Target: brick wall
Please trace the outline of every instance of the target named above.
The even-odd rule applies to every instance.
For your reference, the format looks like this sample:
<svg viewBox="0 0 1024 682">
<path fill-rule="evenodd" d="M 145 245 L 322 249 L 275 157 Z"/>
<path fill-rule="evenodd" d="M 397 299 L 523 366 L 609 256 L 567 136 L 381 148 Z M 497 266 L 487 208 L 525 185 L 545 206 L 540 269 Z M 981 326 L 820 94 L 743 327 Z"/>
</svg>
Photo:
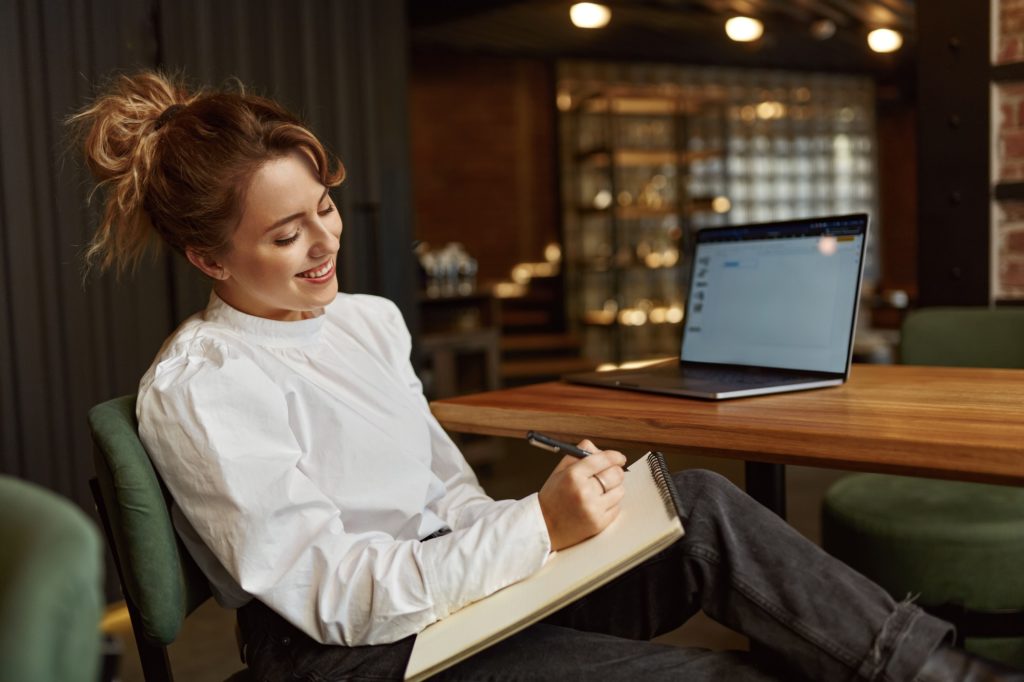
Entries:
<svg viewBox="0 0 1024 682">
<path fill-rule="evenodd" d="M 997 89 L 997 117 L 995 122 L 997 131 L 996 158 L 997 181 L 1024 181 L 1024 84 L 1015 84 L 1000 85 Z"/>
<path fill-rule="evenodd" d="M 995 202 L 994 210 L 995 226 L 994 242 L 995 246 L 995 288 L 992 296 L 998 300 L 1024 300 L 1024 202 L 1016 201 Z M 1024 182 L 1024 83 L 1001 84 L 997 90 L 997 100 L 993 123 L 996 133 L 994 153 L 996 157 L 994 167 L 997 176 L 993 182 Z M 1024 0 L 996 0 L 992 10 L 998 12 L 995 59 L 997 64 L 1024 62 Z"/>
<path fill-rule="evenodd" d="M 1024 61 L 1024 0 L 997 0 L 993 10 L 998 12 L 997 45 L 995 63 L 1000 64 Z"/>
<path fill-rule="evenodd" d="M 996 239 L 997 259 L 997 287 L 994 298 L 1005 300 L 1024 300 L 1024 202 L 1016 201 L 998 202 L 996 207 L 997 231 Z"/>
<path fill-rule="evenodd" d="M 555 116 L 553 74 L 544 62 L 528 59 L 424 53 L 414 53 L 410 71 L 410 119 L 416 237 L 435 246 L 458 240 L 478 262 L 481 282 L 507 278 L 512 267 L 521 261 L 542 261 L 545 244 L 559 239 L 557 197 Z"/>
</svg>

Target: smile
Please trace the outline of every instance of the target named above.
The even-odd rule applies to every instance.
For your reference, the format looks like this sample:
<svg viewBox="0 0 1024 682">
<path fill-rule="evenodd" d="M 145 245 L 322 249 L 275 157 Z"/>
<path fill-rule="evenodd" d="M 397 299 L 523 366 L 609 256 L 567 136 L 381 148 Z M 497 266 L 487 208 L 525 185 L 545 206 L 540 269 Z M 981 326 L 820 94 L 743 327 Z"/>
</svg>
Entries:
<svg viewBox="0 0 1024 682">
<path fill-rule="evenodd" d="M 295 276 L 314 283 L 326 281 L 334 275 L 335 265 L 334 259 L 330 259 L 325 263 L 312 269 L 302 272 Z"/>
</svg>

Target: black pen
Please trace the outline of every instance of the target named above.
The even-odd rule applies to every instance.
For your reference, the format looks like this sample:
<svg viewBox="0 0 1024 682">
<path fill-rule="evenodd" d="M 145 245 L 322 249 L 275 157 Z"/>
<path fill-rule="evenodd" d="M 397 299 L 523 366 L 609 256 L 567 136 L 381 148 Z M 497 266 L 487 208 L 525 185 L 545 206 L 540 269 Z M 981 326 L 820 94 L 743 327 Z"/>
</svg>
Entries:
<svg viewBox="0 0 1024 682">
<path fill-rule="evenodd" d="M 561 451 L 579 458 L 583 458 L 588 457 L 591 453 L 576 446 L 563 442 L 557 440 L 548 436 L 533 431 L 529 431 L 526 436 L 527 441 L 533 446 L 555 452 Z"/>
<path fill-rule="evenodd" d="M 540 433 L 533 431 L 529 431 L 526 436 L 528 443 L 536 447 L 554 452 L 563 452 L 581 459 L 589 456 L 593 454 L 574 445 L 560 441 Z M 629 470 L 624 465 L 623 470 Z"/>
</svg>

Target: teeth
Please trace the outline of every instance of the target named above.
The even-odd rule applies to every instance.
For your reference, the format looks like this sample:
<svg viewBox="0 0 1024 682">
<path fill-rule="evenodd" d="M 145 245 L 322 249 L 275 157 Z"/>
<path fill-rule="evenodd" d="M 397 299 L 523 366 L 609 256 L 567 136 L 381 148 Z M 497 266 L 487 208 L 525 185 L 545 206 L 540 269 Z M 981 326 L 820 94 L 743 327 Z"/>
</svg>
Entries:
<svg viewBox="0 0 1024 682">
<path fill-rule="evenodd" d="M 329 261 L 315 270 L 303 272 L 298 276 L 308 278 L 319 278 L 329 273 L 333 266 L 333 261 Z"/>
</svg>

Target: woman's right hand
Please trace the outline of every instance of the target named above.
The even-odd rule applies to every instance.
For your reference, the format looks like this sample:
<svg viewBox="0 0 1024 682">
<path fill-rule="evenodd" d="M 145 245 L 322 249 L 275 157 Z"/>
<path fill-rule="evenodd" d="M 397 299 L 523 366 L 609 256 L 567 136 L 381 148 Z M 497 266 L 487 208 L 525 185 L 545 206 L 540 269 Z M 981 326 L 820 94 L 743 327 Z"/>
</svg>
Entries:
<svg viewBox="0 0 1024 682">
<path fill-rule="evenodd" d="M 581 459 L 567 455 L 560 461 L 539 492 L 540 505 L 547 527 L 552 549 L 556 551 L 571 546 L 599 533 L 617 517 L 624 492 L 623 488 L 625 457 L 622 453 L 612 450 L 600 451 L 590 440 L 583 440 L 577 446 L 594 454 Z"/>
</svg>

